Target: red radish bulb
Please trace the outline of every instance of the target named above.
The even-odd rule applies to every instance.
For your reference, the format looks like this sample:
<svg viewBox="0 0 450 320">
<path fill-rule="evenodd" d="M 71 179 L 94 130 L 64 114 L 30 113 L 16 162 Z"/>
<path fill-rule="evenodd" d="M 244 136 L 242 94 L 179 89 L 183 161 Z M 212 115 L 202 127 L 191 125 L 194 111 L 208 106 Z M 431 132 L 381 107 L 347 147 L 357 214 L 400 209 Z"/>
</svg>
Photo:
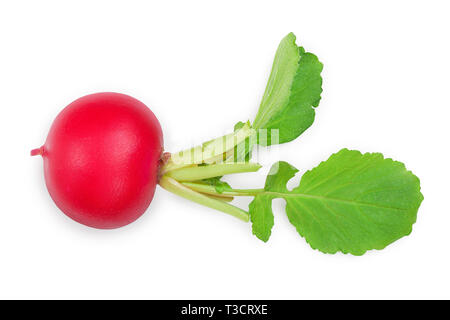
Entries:
<svg viewBox="0 0 450 320">
<path fill-rule="evenodd" d="M 148 207 L 153 197 L 158 178 L 158 173 L 163 147 L 163 137 L 160 125 L 152 111 L 141 102 L 127 95 L 116 93 L 98 93 L 85 96 L 76 100 L 63 109 L 54 121 L 43 147 L 31 151 L 32 155 L 41 155 L 44 160 L 44 169 L 47 188 L 56 205 L 70 218 L 87 226 L 104 229 L 110 229 L 124 226 L 134 221 L 142 215 Z"/>
</svg>

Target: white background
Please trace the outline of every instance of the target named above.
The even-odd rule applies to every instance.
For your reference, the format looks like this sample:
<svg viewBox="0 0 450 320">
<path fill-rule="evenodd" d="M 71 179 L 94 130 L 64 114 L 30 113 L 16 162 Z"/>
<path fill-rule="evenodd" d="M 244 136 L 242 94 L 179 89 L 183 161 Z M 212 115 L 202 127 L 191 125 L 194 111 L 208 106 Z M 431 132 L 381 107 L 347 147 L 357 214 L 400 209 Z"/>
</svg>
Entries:
<svg viewBox="0 0 450 320">
<path fill-rule="evenodd" d="M 0 298 L 288 298 L 450 298 L 449 199 L 449 133 L 450 11 L 447 1 L 82 1 L 17 1 L 0 1 L 0 139 L 1 143 L 0 176 Z M 147 104 L 159 118 L 164 132 L 166 150 L 173 151 L 229 132 L 236 121 L 254 119 L 279 41 L 291 30 L 297 35 L 297 42 L 318 56 L 324 64 L 324 92 L 314 125 L 297 140 L 277 148 L 261 173 L 241 175 L 228 180 L 238 187 L 261 187 L 272 160 L 285 159 L 304 172 L 343 147 L 378 152 L 403 162 L 420 178 L 424 199 L 412 234 L 380 251 L 372 251 L 361 257 L 340 254 L 326 255 L 311 249 L 288 222 L 282 201 L 275 201 L 275 226 L 270 240 L 266 245 L 251 234 L 251 225 L 177 197 L 159 188 L 149 210 L 136 222 L 118 230 L 104 231 L 88 228 L 71 221 L 55 207 L 45 188 L 41 158 L 29 158 L 29 151 L 43 143 L 53 119 L 64 106 L 82 95 L 100 91 L 116 91 L 132 95 Z"/>
</svg>

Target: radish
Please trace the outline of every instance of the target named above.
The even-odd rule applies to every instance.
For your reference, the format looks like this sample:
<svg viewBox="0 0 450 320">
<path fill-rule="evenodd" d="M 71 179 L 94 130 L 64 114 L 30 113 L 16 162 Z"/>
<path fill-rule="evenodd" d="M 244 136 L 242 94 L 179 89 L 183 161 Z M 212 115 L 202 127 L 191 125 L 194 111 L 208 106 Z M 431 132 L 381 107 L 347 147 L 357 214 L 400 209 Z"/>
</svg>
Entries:
<svg viewBox="0 0 450 320">
<path fill-rule="evenodd" d="M 52 125 L 44 146 L 31 151 L 31 155 L 41 155 L 44 160 L 44 169 L 47 188 L 56 205 L 67 215 L 74 220 L 91 227 L 106 229 L 121 227 L 132 222 L 142 215 L 148 207 L 154 195 L 158 177 L 159 161 L 163 151 L 163 136 L 159 122 L 151 110 L 139 101 L 127 95 L 116 93 L 98 93 L 85 96 L 71 103 L 58 115 Z"/>
<path fill-rule="evenodd" d="M 342 149 L 303 175 L 298 186 L 287 189 L 287 183 L 299 171 L 287 162 L 279 161 L 272 166 L 263 188 L 257 189 L 233 188 L 221 178 L 225 175 L 258 171 L 262 166 L 251 161 L 253 147 L 286 143 L 295 139 L 311 126 L 315 118 L 315 109 L 321 100 L 322 86 L 322 64 L 315 55 L 296 45 L 294 36 L 291 32 L 280 43 L 264 95 L 254 121 L 236 123 L 233 133 L 206 142 L 199 146 L 171 154 L 163 151 L 163 137 L 160 125 L 153 113 L 142 103 L 129 96 L 116 93 L 99 93 L 86 96 L 71 103 L 58 115 L 51 128 L 44 146 L 31 151 L 31 155 L 41 155 L 44 159 L 44 169 L 47 188 L 56 205 L 67 215 L 76 221 L 91 227 L 106 229 L 122 227 L 134 221 L 143 214 L 152 200 L 157 184 L 168 191 L 189 200 L 231 215 L 245 222 L 251 221 L 253 234 L 264 242 L 268 241 L 274 224 L 272 200 L 281 197 L 286 203 L 286 213 L 290 222 L 312 247 L 326 253 L 340 252 L 361 255 L 372 249 L 381 249 L 411 232 L 423 196 L 420 191 L 420 181 L 403 163 L 384 158 L 380 153 L 361 153 L 355 150 Z M 228 203 L 236 197 L 253 197 L 247 211 Z"/>
</svg>

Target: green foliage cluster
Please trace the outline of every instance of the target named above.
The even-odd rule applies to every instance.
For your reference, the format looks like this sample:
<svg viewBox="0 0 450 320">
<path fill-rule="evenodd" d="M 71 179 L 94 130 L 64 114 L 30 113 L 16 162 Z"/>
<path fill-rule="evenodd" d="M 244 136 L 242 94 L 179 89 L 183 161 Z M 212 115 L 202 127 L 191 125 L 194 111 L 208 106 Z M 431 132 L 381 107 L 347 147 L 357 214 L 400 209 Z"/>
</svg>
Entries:
<svg viewBox="0 0 450 320">
<path fill-rule="evenodd" d="M 257 114 L 253 122 L 240 122 L 235 125 L 233 134 L 205 143 L 202 150 L 205 161 L 196 160 L 181 166 L 176 166 L 163 177 L 161 185 L 184 197 L 210 207 L 233 215 L 245 221 L 251 220 L 253 234 L 264 242 L 268 241 L 274 225 L 272 199 L 281 198 L 285 200 L 288 219 L 298 232 L 313 248 L 325 253 L 339 252 L 360 255 L 371 249 L 382 249 L 391 243 L 411 233 L 423 196 L 420 191 L 420 181 L 403 163 L 385 158 L 379 153 L 362 153 L 354 150 L 342 149 L 303 175 L 298 186 L 289 191 L 285 185 L 299 171 L 287 162 L 279 161 L 272 166 L 263 189 L 235 189 L 221 180 L 223 174 L 257 171 L 260 167 L 250 162 L 252 150 L 256 144 L 264 146 L 292 141 L 301 135 L 314 121 L 316 108 L 321 100 L 322 88 L 322 64 L 315 55 L 296 45 L 295 35 L 291 32 L 281 42 L 277 50 L 269 79 Z M 237 196 L 250 196 L 254 198 L 250 204 L 248 212 L 225 203 Z M 228 150 L 212 151 L 212 146 L 217 146 L 221 139 L 235 142 Z M 264 138 L 259 134 L 262 130 L 267 132 Z M 275 129 L 278 133 L 277 139 L 272 135 Z"/>
</svg>

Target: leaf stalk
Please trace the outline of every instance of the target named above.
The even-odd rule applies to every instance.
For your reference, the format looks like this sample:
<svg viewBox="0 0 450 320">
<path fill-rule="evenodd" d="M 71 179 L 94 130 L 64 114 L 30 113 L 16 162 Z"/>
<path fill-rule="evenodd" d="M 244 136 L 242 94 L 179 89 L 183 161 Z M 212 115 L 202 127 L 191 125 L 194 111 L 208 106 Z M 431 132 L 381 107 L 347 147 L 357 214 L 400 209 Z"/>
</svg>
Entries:
<svg viewBox="0 0 450 320">
<path fill-rule="evenodd" d="M 226 213 L 239 219 L 245 222 L 249 222 L 249 213 L 224 201 L 209 197 L 201 193 L 195 191 L 180 183 L 174 179 L 167 176 L 163 176 L 159 182 L 160 186 L 168 191 L 184 198 L 205 206 Z"/>
</svg>

